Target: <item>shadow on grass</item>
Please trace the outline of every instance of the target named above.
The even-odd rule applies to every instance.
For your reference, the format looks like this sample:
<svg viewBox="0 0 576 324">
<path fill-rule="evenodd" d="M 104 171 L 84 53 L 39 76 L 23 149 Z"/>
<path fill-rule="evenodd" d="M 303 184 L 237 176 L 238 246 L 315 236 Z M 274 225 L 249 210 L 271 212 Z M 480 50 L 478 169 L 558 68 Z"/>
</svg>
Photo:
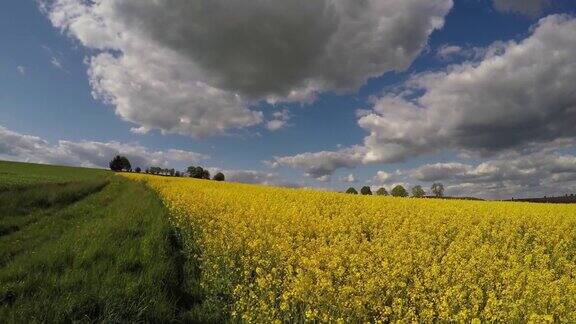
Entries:
<svg viewBox="0 0 576 324">
<path fill-rule="evenodd" d="M 0 216 L 25 214 L 32 212 L 37 209 L 45 209 L 55 207 L 63 207 L 80 200 L 91 194 L 95 193 L 103 189 L 110 181 L 106 179 L 95 179 L 97 180 L 87 181 L 64 183 L 53 183 L 36 185 L 11 189 L 0 192 L 0 206 L 3 206 L 0 210 Z"/>
</svg>

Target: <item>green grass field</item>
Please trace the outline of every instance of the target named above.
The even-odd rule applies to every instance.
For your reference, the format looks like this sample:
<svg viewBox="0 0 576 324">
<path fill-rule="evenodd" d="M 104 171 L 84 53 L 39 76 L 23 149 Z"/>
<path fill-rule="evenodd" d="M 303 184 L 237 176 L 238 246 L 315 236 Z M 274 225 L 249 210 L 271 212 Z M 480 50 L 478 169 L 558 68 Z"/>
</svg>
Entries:
<svg viewBox="0 0 576 324">
<path fill-rule="evenodd" d="M 156 195 L 143 184 L 123 179 L 108 171 L 91 169 L 61 167 L 9 162 L 0 162 L 0 322 L 67 322 L 78 321 L 135 322 L 214 321 L 222 319 L 208 317 L 198 285 L 199 267 L 186 258 L 189 247 L 182 246 L 181 234 L 171 226 L 166 209 Z"/>
<path fill-rule="evenodd" d="M 65 183 L 75 181 L 94 180 L 95 178 L 110 177 L 110 172 L 100 169 L 78 168 L 37 164 L 14 162 L 0 161 L 0 192 L 12 188 L 20 188 L 35 185 L 53 183 Z"/>
</svg>

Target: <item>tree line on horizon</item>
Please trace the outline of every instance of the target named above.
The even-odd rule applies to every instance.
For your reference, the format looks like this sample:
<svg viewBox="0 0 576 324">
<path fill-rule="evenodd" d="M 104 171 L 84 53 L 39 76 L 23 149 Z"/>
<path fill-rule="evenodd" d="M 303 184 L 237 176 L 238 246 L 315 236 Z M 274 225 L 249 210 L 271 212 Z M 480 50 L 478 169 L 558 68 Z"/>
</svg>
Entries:
<svg viewBox="0 0 576 324">
<path fill-rule="evenodd" d="M 153 166 L 144 170 L 144 173 L 148 174 L 179 177 L 191 177 L 191 178 L 221 181 L 225 181 L 225 175 L 221 172 L 216 173 L 211 179 L 209 170 L 206 169 L 200 166 L 189 166 L 185 172 L 178 171 L 173 168 L 164 168 Z M 136 167 L 133 171 L 131 164 L 125 156 L 116 155 L 109 163 L 109 167 L 112 171 L 119 172 L 131 172 L 142 173 L 142 168 Z"/>
<path fill-rule="evenodd" d="M 410 196 L 407 190 L 401 185 L 397 185 L 389 192 L 383 187 L 379 188 L 374 195 L 386 196 L 390 195 L 394 197 L 406 197 Z M 434 183 L 430 189 L 434 196 L 439 198 L 444 197 L 444 187 L 442 183 Z M 415 198 L 421 198 L 426 197 L 426 193 L 421 185 L 417 185 L 411 188 L 411 196 Z M 373 195 L 372 189 L 368 186 L 364 186 L 360 189 L 360 195 Z M 350 194 L 359 194 L 359 192 L 353 187 L 349 187 L 345 193 Z"/>
<path fill-rule="evenodd" d="M 191 177 L 191 178 L 221 181 L 225 181 L 225 175 L 221 172 L 216 173 L 212 178 L 208 169 L 198 166 L 189 166 L 185 172 L 178 171 L 173 168 L 164 168 L 153 166 L 144 170 L 144 173 L 157 175 L 181 177 Z M 134 172 L 138 173 L 142 172 L 141 167 L 136 167 L 133 171 L 131 164 L 128 159 L 124 156 L 117 155 L 110 161 L 109 166 L 111 170 L 118 172 Z M 390 195 L 396 197 L 406 197 L 410 196 L 409 192 L 401 185 L 397 185 L 389 192 L 383 187 L 379 188 L 374 195 L 386 196 Z M 431 187 L 431 191 L 435 197 L 444 197 L 444 187 L 442 183 L 434 183 Z M 426 192 L 421 185 L 417 185 L 411 188 L 411 196 L 417 198 L 421 198 L 426 196 Z M 373 195 L 372 189 L 368 186 L 364 186 L 360 189 L 360 195 Z M 355 188 L 351 187 L 346 190 L 346 194 L 359 194 Z"/>
</svg>

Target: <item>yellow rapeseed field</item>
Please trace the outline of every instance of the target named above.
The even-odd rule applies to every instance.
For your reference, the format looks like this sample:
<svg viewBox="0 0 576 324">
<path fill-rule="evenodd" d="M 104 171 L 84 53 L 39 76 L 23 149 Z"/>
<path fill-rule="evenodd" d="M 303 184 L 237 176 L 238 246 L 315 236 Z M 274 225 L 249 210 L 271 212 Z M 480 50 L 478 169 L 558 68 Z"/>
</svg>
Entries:
<svg viewBox="0 0 576 324">
<path fill-rule="evenodd" d="M 172 213 L 174 222 L 179 226 L 192 228 L 200 250 L 198 256 L 202 265 L 201 283 L 211 301 L 228 309 L 233 319 L 250 322 L 289 321 L 331 321 L 350 322 L 379 321 L 554 322 L 576 322 L 576 206 L 494 202 L 455 201 L 350 195 L 180 178 L 171 178 L 130 174 L 129 178 L 145 180 L 156 190 Z"/>
</svg>

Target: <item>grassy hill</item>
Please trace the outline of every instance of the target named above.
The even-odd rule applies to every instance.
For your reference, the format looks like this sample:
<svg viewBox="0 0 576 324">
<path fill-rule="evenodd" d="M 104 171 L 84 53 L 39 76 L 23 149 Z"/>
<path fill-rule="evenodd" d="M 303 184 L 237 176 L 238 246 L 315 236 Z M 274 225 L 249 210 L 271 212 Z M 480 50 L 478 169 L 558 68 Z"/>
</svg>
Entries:
<svg viewBox="0 0 576 324">
<path fill-rule="evenodd" d="M 163 322 L 201 319 L 202 313 L 199 309 L 202 300 L 196 280 L 198 267 L 188 261 L 183 252 L 179 233 L 171 226 L 165 207 L 152 191 L 142 184 L 124 179 L 104 170 L 53 166 L 8 162 L 0 162 L 0 267 L 0 318 L 2 322 L 141 321 Z"/>
<path fill-rule="evenodd" d="M 92 180 L 96 178 L 103 178 L 111 176 L 110 172 L 101 169 L 79 168 L 38 164 L 16 162 L 0 161 L 0 192 L 12 188 L 20 188 L 32 185 L 66 183 L 76 181 Z"/>
</svg>

